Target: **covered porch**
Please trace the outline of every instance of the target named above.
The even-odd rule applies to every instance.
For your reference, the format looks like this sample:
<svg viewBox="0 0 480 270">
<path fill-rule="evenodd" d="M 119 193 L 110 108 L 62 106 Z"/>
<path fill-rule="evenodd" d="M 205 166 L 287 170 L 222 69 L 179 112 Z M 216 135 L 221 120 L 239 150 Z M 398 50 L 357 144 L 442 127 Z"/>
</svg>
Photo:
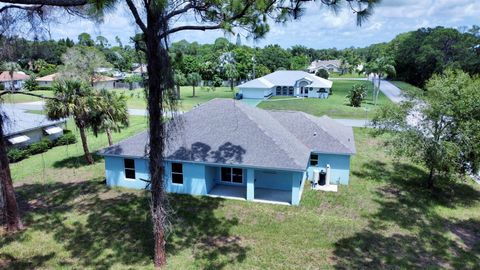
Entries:
<svg viewBox="0 0 480 270">
<path fill-rule="evenodd" d="M 251 201 L 267 203 L 287 205 L 291 205 L 291 192 L 287 191 L 271 189 L 259 188 L 255 188 L 254 193 L 254 199 Z M 241 200 L 247 200 L 247 190 L 245 186 L 236 186 L 217 184 L 209 191 L 208 195 L 212 197 L 216 197 L 223 198 Z"/>
<path fill-rule="evenodd" d="M 247 168 L 242 170 L 242 182 L 231 183 L 223 180 L 221 171 L 222 166 L 215 169 L 221 172 L 212 174 L 218 177 L 211 180 L 207 195 L 213 197 L 218 197 L 231 199 L 244 200 L 267 203 L 287 205 L 298 205 L 301 196 L 301 192 L 304 182 L 304 173 L 298 172 L 266 170 L 253 169 Z"/>
</svg>

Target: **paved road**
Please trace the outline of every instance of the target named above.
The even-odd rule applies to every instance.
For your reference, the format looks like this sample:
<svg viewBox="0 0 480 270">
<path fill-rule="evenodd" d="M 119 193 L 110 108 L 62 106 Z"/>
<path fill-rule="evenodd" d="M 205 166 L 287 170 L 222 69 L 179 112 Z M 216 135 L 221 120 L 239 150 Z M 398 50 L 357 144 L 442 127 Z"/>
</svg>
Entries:
<svg viewBox="0 0 480 270">
<path fill-rule="evenodd" d="M 392 102 L 396 103 L 400 103 L 406 100 L 406 99 L 403 92 L 397 87 L 393 84 L 388 81 L 384 80 L 381 80 L 380 89 Z"/>
<path fill-rule="evenodd" d="M 356 119 L 333 119 L 336 121 L 346 126 L 357 127 L 371 127 L 371 125 L 370 121 L 366 120 Z"/>
<path fill-rule="evenodd" d="M 2 105 L 5 110 L 9 110 L 10 108 L 14 109 L 27 111 L 30 110 L 39 110 L 39 111 L 43 110 L 44 101 L 37 101 L 37 102 L 21 103 L 14 103 L 16 104 L 10 103 L 3 103 Z M 147 116 L 147 110 L 143 109 L 128 109 L 129 115 L 136 116 Z M 176 113 L 178 113 L 182 114 L 183 112 L 184 111 L 180 111 Z M 170 112 L 165 112 L 166 115 L 170 114 Z"/>
</svg>

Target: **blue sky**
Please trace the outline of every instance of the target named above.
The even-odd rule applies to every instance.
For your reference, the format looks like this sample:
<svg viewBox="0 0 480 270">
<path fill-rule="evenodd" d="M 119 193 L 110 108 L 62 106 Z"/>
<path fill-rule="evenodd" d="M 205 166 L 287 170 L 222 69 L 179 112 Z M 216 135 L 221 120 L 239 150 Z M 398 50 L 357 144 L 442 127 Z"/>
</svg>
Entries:
<svg viewBox="0 0 480 270">
<path fill-rule="evenodd" d="M 385 0 L 376 8 L 375 13 L 361 28 L 355 25 L 355 17 L 350 10 L 345 9 L 336 14 L 334 14 L 318 3 L 309 4 L 306 14 L 299 20 L 290 22 L 285 25 L 281 24 L 271 24 L 271 30 L 264 39 L 256 41 L 256 46 L 263 46 L 269 44 L 278 44 L 286 48 L 296 44 L 300 44 L 314 48 L 328 48 L 363 47 L 370 44 L 388 41 L 400 33 L 417 29 L 421 27 L 434 27 L 439 25 L 449 27 L 470 26 L 474 24 L 480 24 L 480 0 Z M 119 36 L 124 43 L 128 42 L 129 37 L 138 31 L 132 18 L 128 11 L 120 6 L 116 11 L 108 14 L 102 24 L 96 24 L 90 21 L 72 18 L 59 24 L 49 26 L 52 38 L 57 39 L 65 37 L 69 37 L 76 40 L 79 33 L 88 31 L 92 36 L 103 35 L 113 44 L 116 36 Z M 219 37 L 226 36 L 220 31 L 201 32 L 195 31 L 187 31 L 172 37 L 171 41 L 184 39 L 201 43 L 210 43 Z M 242 44 L 254 45 L 252 40 L 244 40 Z M 228 37 L 234 42 L 236 37 Z"/>
</svg>

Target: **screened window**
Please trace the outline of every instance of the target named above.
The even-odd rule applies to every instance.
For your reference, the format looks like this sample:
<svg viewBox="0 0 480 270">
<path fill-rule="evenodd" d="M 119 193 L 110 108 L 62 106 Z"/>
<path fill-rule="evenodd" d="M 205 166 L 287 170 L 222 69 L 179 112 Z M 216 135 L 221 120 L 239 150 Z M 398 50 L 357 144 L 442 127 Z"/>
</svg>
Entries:
<svg viewBox="0 0 480 270">
<path fill-rule="evenodd" d="M 294 87 L 290 86 L 288 89 L 288 95 L 294 95 Z"/>
<path fill-rule="evenodd" d="M 236 183 L 242 183 L 243 181 L 243 170 L 239 168 L 230 168 L 222 167 L 221 170 L 221 181 L 225 182 Z"/>
<path fill-rule="evenodd" d="M 311 166 L 315 166 L 318 165 L 318 154 L 311 154 L 310 159 L 310 164 Z"/>
<path fill-rule="evenodd" d="M 278 86 L 276 88 L 276 95 L 281 95 L 282 93 L 281 92 L 281 88 L 282 87 Z"/>
<path fill-rule="evenodd" d="M 125 174 L 125 178 L 130 179 L 135 179 L 135 163 L 133 159 L 124 159 L 124 166 Z"/>
<path fill-rule="evenodd" d="M 179 184 L 183 184 L 183 165 L 180 163 L 172 163 L 172 183 Z"/>
</svg>

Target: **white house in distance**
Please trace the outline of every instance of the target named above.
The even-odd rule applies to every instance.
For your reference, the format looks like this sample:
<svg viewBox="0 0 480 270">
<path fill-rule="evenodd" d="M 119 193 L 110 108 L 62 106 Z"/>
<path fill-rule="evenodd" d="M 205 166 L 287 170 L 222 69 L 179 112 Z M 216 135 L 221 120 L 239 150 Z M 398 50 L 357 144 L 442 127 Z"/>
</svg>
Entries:
<svg viewBox="0 0 480 270">
<path fill-rule="evenodd" d="M 316 73 L 319 69 L 323 69 L 329 71 L 327 72 L 332 72 L 339 73 L 342 71 L 340 67 L 341 67 L 341 60 L 316 60 L 312 62 L 308 68 L 309 73 Z"/>
<path fill-rule="evenodd" d="M 303 71 L 293 71 L 283 70 L 271 73 L 267 75 L 247 82 L 238 86 L 240 92 L 245 99 L 263 99 L 272 96 L 290 96 L 314 98 L 327 98 L 330 92 L 333 82 Z"/>
<path fill-rule="evenodd" d="M 0 83 L 2 83 L 3 84 L 5 89 L 12 89 L 12 85 L 15 90 L 18 90 L 23 88 L 24 83 L 30 76 L 22 72 L 13 72 L 13 78 L 11 75 L 8 71 L 3 71 L 5 72 L 0 73 Z"/>
<path fill-rule="evenodd" d="M 93 81 L 93 87 L 96 89 L 113 89 L 115 86 L 115 82 L 117 79 L 110 77 L 102 75 L 96 75 Z M 38 78 L 36 80 L 39 84 L 39 86 L 44 86 L 51 87 L 53 83 L 58 75 L 58 73 L 53 74 Z"/>
</svg>

